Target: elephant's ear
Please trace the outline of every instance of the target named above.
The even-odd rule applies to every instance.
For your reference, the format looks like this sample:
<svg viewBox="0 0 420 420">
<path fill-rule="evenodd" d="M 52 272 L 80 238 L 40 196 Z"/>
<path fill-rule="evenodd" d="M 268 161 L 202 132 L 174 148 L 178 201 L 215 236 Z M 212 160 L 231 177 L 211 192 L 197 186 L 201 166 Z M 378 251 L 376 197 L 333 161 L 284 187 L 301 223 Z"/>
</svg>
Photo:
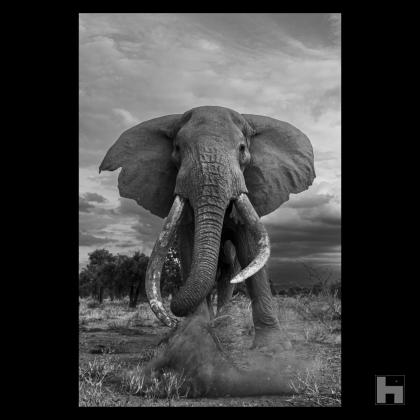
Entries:
<svg viewBox="0 0 420 420">
<path fill-rule="evenodd" d="M 152 119 L 139 124 L 125 131 L 108 151 L 100 166 L 99 171 L 106 170 L 113 171 L 122 166 L 118 179 L 118 186 L 121 197 L 134 199 L 140 205 L 160 217 L 166 217 L 172 205 L 177 169 L 171 160 L 172 146 L 172 135 L 181 116 L 180 114 L 174 114 Z"/>
<path fill-rule="evenodd" d="M 251 161 L 244 173 L 247 188 L 249 197 L 259 216 L 261 217 L 275 210 L 283 203 L 288 200 L 290 192 L 295 194 L 305 190 L 311 185 L 315 177 L 313 150 L 310 141 L 300 130 L 288 123 L 264 116 L 243 114 L 243 116 L 251 126 L 254 132 L 250 140 Z"/>
</svg>

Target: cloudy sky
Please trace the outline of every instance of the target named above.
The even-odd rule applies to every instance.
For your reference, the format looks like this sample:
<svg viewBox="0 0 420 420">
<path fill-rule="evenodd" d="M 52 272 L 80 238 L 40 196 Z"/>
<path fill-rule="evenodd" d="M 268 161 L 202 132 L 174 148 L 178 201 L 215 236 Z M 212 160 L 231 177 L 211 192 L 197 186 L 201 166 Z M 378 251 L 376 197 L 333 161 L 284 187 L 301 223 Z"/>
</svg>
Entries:
<svg viewBox="0 0 420 420">
<path fill-rule="evenodd" d="M 79 20 L 79 233 L 79 254 L 80 268 L 86 264 L 89 252 L 97 248 L 106 248 L 115 253 L 132 254 L 136 249 L 149 255 L 163 221 L 140 207 L 132 200 L 119 197 L 117 186 L 118 171 L 98 173 L 98 167 L 107 150 L 124 130 L 142 121 L 168 114 L 181 114 L 194 107 L 205 105 L 219 105 L 244 113 L 265 115 L 292 123 L 309 137 L 314 147 L 316 179 L 312 187 L 304 193 L 293 195 L 289 201 L 263 219 L 271 238 L 272 248 L 270 271 L 275 282 L 293 283 L 307 276 L 302 263 L 339 273 L 341 258 L 341 96 L 341 19 L 339 14 L 81 14 Z"/>
</svg>

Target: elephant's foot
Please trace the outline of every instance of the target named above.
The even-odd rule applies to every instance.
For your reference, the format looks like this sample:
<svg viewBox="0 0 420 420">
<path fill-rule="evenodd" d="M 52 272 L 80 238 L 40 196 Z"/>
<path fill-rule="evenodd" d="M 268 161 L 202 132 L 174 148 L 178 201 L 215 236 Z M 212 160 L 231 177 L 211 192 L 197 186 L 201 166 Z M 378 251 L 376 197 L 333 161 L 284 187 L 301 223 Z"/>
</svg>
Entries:
<svg viewBox="0 0 420 420">
<path fill-rule="evenodd" d="M 292 344 L 285 331 L 280 327 L 255 327 L 255 335 L 252 347 L 252 349 L 259 349 L 277 353 L 278 352 L 287 351 L 292 349 Z"/>
</svg>

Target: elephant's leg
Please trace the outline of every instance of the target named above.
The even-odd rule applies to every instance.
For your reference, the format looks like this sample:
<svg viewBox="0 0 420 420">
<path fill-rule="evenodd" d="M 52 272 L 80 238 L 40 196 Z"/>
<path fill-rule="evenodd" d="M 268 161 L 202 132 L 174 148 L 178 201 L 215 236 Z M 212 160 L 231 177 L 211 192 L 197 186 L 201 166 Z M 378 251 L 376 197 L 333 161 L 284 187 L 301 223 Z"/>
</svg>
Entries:
<svg viewBox="0 0 420 420">
<path fill-rule="evenodd" d="M 230 284 L 230 280 L 232 279 L 233 275 L 231 271 L 231 267 L 227 266 L 223 266 L 221 271 L 221 275 L 220 279 L 217 284 L 217 314 L 219 314 L 222 309 L 230 300 L 232 296 L 234 288 L 234 284 Z"/>
<path fill-rule="evenodd" d="M 210 318 L 211 319 L 213 319 L 215 315 L 214 313 L 213 304 L 213 300 L 212 296 L 213 294 L 212 292 L 208 294 L 206 298 L 206 302 Z"/>
<path fill-rule="evenodd" d="M 226 240 L 223 245 L 222 254 L 221 274 L 217 284 L 217 294 L 218 298 L 217 305 L 217 313 L 219 314 L 223 307 L 225 305 L 229 302 L 232 296 L 235 286 L 235 285 L 230 283 L 230 280 L 239 272 L 241 268 L 238 260 L 236 255 L 236 251 L 234 246 L 230 240 Z"/>
<path fill-rule="evenodd" d="M 280 346 L 283 349 L 291 349 L 291 344 L 285 333 L 281 327 L 278 318 L 277 306 L 272 295 L 268 279 L 267 267 L 265 266 L 253 276 L 246 280 L 246 285 L 252 304 L 252 311 L 255 333 L 254 342 L 253 347 L 276 347 Z M 235 242 L 238 258 L 241 266 L 246 266 L 252 261 L 256 251 L 256 245 L 250 233 L 244 225 L 240 225 L 236 231 Z"/>
</svg>

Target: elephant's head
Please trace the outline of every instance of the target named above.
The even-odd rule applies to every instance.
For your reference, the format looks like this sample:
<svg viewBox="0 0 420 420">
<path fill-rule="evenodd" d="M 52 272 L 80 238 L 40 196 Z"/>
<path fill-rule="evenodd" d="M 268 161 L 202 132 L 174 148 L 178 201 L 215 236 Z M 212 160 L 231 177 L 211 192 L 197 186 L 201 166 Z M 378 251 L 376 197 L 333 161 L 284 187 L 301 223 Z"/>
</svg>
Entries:
<svg viewBox="0 0 420 420">
<path fill-rule="evenodd" d="M 178 316 L 184 316 L 194 311 L 213 287 L 216 274 L 221 235 L 225 213 L 232 201 L 242 220 L 254 233 L 259 246 L 253 262 L 235 277 L 238 282 L 251 276 L 265 264 L 269 255 L 268 237 L 259 218 L 273 211 L 289 198 L 289 193 L 299 193 L 311 185 L 315 176 L 313 164 L 313 150 L 308 138 L 300 131 L 290 124 L 268 117 L 238 113 L 227 108 L 212 106 L 204 106 L 190 110 L 183 114 L 169 115 L 143 122 L 124 132 L 109 150 L 100 166 L 100 170 L 114 170 L 122 166 L 118 181 L 120 196 L 136 200 L 140 205 L 161 217 L 168 216 L 150 259 L 146 282 L 146 288 L 151 305 L 158 318 L 168 325 L 173 325 L 173 319 L 166 313 L 162 304 L 159 290 L 161 269 L 166 251 L 186 206 L 194 213 L 194 248 L 190 273 L 184 285 L 171 302 L 171 311 Z"/>
</svg>

